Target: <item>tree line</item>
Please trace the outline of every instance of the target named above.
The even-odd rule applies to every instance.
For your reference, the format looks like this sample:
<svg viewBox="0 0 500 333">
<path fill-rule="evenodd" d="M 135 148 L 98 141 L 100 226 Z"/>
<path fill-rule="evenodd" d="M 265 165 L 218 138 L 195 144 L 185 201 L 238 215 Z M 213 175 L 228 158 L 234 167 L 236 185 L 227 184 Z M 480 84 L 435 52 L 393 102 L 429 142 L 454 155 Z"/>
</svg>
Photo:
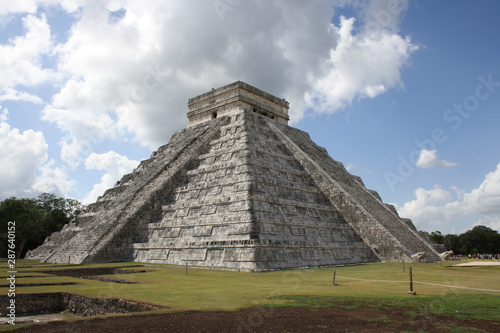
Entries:
<svg viewBox="0 0 500 333">
<path fill-rule="evenodd" d="M 500 254 L 500 235 L 497 231 L 485 226 L 479 225 L 459 235 L 453 234 L 442 235 L 440 231 L 435 231 L 430 234 L 430 236 L 434 243 L 439 244 L 444 244 L 448 250 L 452 250 L 456 254 L 468 255 L 481 254 Z"/>
<path fill-rule="evenodd" d="M 0 257 L 4 257 L 7 255 L 8 237 L 8 223 L 11 221 L 15 222 L 15 249 L 17 258 L 23 258 L 27 251 L 31 250 L 41 245 L 47 236 L 54 232 L 61 230 L 64 225 L 84 210 L 85 206 L 75 199 L 58 197 L 54 194 L 48 193 L 42 193 L 36 198 L 21 198 L 11 197 L 0 202 Z"/>
</svg>

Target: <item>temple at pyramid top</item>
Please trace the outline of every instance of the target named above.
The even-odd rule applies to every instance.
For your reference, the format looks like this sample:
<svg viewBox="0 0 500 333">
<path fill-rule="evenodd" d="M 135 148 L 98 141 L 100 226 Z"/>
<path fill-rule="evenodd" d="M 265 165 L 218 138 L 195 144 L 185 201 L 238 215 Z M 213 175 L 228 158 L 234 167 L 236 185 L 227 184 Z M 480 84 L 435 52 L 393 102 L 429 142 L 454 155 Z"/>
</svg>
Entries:
<svg viewBox="0 0 500 333">
<path fill-rule="evenodd" d="M 251 110 L 282 123 L 287 124 L 289 119 L 288 115 L 289 103 L 283 99 L 274 96 L 241 81 L 238 81 L 233 83 L 189 99 L 188 106 L 188 121 L 189 119 L 188 127 L 212 120 L 218 117 L 230 115 L 235 113 L 242 109 Z"/>
</svg>

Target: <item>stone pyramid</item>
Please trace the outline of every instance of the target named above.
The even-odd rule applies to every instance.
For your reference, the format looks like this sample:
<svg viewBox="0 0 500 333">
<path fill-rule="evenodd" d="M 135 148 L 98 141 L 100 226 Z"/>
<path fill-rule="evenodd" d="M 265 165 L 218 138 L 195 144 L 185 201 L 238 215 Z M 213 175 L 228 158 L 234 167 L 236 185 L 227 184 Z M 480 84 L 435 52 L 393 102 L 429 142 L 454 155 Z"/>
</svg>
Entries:
<svg viewBox="0 0 500 333">
<path fill-rule="evenodd" d="M 46 239 L 43 245 L 27 254 L 27 258 L 56 263 L 76 263 L 122 261 L 201 266 L 257 272 L 271 270 L 382 261 L 411 261 L 411 255 L 425 251 L 429 260 L 439 260 L 437 251 L 420 236 L 410 220 L 400 218 L 393 206 L 384 204 L 377 193 L 366 188 L 360 178 L 352 175 L 341 164 L 330 157 L 324 148 L 317 146 L 306 133 L 288 125 L 288 102 L 239 81 L 188 100 L 188 127 L 175 133 L 168 144 L 161 147 L 131 173 L 126 175 L 76 219 Z"/>
</svg>

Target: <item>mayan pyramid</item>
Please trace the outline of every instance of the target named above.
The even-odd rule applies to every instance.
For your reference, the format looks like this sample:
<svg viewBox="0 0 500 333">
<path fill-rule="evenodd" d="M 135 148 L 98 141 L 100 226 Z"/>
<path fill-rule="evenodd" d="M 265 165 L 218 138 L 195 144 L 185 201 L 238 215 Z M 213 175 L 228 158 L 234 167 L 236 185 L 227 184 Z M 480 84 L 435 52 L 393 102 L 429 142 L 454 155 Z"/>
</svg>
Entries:
<svg viewBox="0 0 500 333">
<path fill-rule="evenodd" d="M 410 220 L 400 218 L 393 206 L 383 203 L 377 192 L 367 189 L 360 178 L 349 174 L 341 163 L 334 160 L 304 132 L 288 126 L 288 102 L 239 81 L 190 99 L 188 103 L 188 127 L 175 133 L 168 144 L 161 147 L 131 173 L 126 175 L 76 219 L 46 239 L 43 245 L 27 254 L 27 258 L 54 263 L 77 263 L 122 261 L 203 266 L 256 272 L 270 270 L 383 261 L 411 261 L 411 255 L 424 251 L 430 260 L 439 260 L 437 251 L 420 236 Z"/>
</svg>

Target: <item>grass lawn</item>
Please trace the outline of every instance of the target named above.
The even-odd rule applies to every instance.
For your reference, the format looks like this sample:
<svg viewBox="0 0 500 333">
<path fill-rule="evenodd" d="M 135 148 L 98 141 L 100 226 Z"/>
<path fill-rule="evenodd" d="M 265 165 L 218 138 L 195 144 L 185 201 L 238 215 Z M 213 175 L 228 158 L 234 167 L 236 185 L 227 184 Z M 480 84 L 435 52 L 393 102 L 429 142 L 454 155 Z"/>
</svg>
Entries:
<svg viewBox="0 0 500 333">
<path fill-rule="evenodd" d="M 16 288 L 16 294 L 55 292 L 67 292 L 93 297 L 113 297 L 152 303 L 169 307 L 168 311 L 202 310 L 230 310 L 255 306 L 283 307 L 288 306 L 307 306 L 316 307 L 327 306 L 340 301 L 355 300 L 372 307 L 382 308 L 396 305 L 406 308 L 409 316 L 440 314 L 462 318 L 500 320 L 500 267 L 451 267 L 458 262 L 412 264 L 415 296 L 409 295 L 409 265 L 407 262 L 404 273 L 402 263 L 377 263 L 336 268 L 336 286 L 332 284 L 334 268 L 323 268 L 257 273 L 249 273 L 190 268 L 186 276 L 184 267 L 164 266 L 130 267 L 131 270 L 151 269 L 151 272 L 113 275 L 113 278 L 143 282 L 142 284 L 125 284 L 61 276 L 46 276 L 43 270 L 133 266 L 139 263 L 119 263 L 76 265 L 70 266 L 38 263 L 34 261 L 16 261 L 16 285 L 76 282 L 76 285 L 22 286 Z M 7 262 L 0 262 L 0 275 L 3 281 L 0 294 L 7 295 Z"/>
</svg>

